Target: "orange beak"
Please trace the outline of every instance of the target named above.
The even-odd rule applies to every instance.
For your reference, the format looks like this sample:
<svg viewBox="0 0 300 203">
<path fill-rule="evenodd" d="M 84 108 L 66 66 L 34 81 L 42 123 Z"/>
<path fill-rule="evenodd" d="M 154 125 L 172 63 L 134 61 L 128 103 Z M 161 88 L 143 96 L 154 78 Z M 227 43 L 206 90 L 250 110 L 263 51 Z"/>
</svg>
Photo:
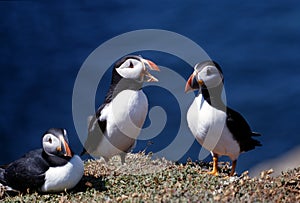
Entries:
<svg viewBox="0 0 300 203">
<path fill-rule="evenodd" d="M 67 156 L 72 157 L 72 153 L 70 148 L 67 142 L 65 141 L 64 140 L 65 153 L 66 151 L 65 156 Z"/>
<path fill-rule="evenodd" d="M 149 60 L 145 59 L 142 59 L 143 63 L 147 65 L 148 66 L 150 70 L 159 71 L 160 71 L 159 67 L 153 62 Z M 145 69 L 144 72 L 145 77 L 147 78 L 146 81 L 147 82 L 158 82 L 158 79 L 154 77 L 154 76 L 149 73 L 147 69 Z"/>
<path fill-rule="evenodd" d="M 198 80 L 195 78 L 195 74 L 193 73 L 188 79 L 188 80 L 185 87 L 185 93 L 189 93 L 188 92 L 201 88 L 199 87 L 204 84 L 203 80 L 196 81 Z"/>
<path fill-rule="evenodd" d="M 153 62 L 149 60 L 146 60 L 148 65 L 149 65 L 150 69 L 156 71 L 160 71 L 159 67 Z"/>
<path fill-rule="evenodd" d="M 68 143 L 67 143 L 65 139 L 61 136 L 60 139 L 62 144 L 61 147 L 57 148 L 57 152 L 58 151 L 62 152 L 64 156 L 68 157 L 72 157 L 73 155 Z"/>
</svg>

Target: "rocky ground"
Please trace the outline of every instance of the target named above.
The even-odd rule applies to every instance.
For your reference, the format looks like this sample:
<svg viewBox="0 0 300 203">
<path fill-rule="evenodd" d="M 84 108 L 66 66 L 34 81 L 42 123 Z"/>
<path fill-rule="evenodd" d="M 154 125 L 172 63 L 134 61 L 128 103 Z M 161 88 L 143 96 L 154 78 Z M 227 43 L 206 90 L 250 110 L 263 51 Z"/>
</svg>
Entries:
<svg viewBox="0 0 300 203">
<path fill-rule="evenodd" d="M 151 159 L 151 155 L 146 155 L 142 153 L 137 154 L 129 154 L 126 159 L 126 164 L 121 166 L 119 157 L 115 157 L 107 163 L 99 160 L 88 160 L 85 164 L 85 172 L 84 176 L 77 186 L 73 190 L 55 194 L 40 194 L 36 192 L 31 192 L 24 194 L 6 191 L 4 187 L 0 186 L 0 202 L 108 202 L 198 202 L 196 201 L 205 202 L 300 202 L 300 167 L 294 169 L 272 178 L 273 170 L 263 171 L 258 178 L 250 178 L 246 171 L 242 175 L 228 178 L 227 175 L 230 170 L 229 163 L 220 163 L 220 175 L 216 177 L 206 174 L 207 170 L 211 170 L 212 164 L 200 162 L 189 162 L 186 164 L 176 164 L 164 159 Z"/>
</svg>

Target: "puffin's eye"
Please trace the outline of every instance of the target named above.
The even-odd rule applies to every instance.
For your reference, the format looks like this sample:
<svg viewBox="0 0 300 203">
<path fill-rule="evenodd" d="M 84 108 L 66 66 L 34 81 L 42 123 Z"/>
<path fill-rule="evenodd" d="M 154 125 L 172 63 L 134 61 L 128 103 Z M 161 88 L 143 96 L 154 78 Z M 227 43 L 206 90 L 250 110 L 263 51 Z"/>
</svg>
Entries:
<svg viewBox="0 0 300 203">
<path fill-rule="evenodd" d="M 207 69 L 207 75 L 211 75 L 212 73 L 210 69 Z"/>
<path fill-rule="evenodd" d="M 51 145 L 52 141 L 52 140 L 49 136 L 48 141 Z"/>
<path fill-rule="evenodd" d="M 134 66 L 132 62 L 130 60 L 130 63 L 129 68 L 133 68 Z"/>
</svg>

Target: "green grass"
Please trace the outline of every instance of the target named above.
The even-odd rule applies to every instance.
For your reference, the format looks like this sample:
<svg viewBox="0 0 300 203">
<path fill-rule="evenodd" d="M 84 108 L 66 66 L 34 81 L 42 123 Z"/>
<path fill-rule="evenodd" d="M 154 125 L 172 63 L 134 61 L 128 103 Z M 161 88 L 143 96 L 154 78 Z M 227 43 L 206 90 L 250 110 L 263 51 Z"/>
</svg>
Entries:
<svg viewBox="0 0 300 203">
<path fill-rule="evenodd" d="M 205 202 L 300 202 L 300 167 L 284 173 L 277 177 L 271 177 L 272 170 L 262 172 L 260 177 L 256 178 L 250 178 L 245 171 L 241 176 L 237 177 L 225 178 L 230 170 L 229 163 L 220 163 L 220 176 L 216 177 L 206 174 L 206 170 L 211 170 L 211 163 L 193 162 L 189 162 L 184 165 L 180 164 L 176 164 L 164 159 L 151 159 L 150 155 L 146 155 L 142 153 L 136 154 L 128 154 L 125 165 L 121 166 L 119 157 L 113 157 L 107 164 L 98 160 L 88 160 L 85 164 L 85 172 L 84 176 L 77 186 L 73 190 L 55 194 L 41 194 L 37 193 L 15 194 L 11 194 L 0 187 L 0 201 L 5 202 L 113 202 L 157 202 L 161 201 L 168 202 L 194 202 L 198 201 Z"/>
</svg>

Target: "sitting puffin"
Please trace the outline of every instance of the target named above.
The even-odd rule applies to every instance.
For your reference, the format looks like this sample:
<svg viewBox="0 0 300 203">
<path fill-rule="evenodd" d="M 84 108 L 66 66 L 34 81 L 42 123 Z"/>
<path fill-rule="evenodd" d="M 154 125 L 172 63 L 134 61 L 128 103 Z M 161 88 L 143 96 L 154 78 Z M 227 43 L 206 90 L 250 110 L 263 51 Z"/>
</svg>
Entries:
<svg viewBox="0 0 300 203">
<path fill-rule="evenodd" d="M 109 90 L 106 95 L 104 103 L 99 107 L 94 116 L 90 119 L 88 129 L 88 136 L 85 142 L 83 152 L 80 154 L 83 155 L 87 153 L 98 158 L 103 157 L 107 161 L 112 157 L 116 155 L 120 155 L 122 164 L 124 164 L 126 153 L 130 151 L 134 146 L 137 138 L 144 123 L 148 110 L 148 100 L 142 89 L 143 82 L 157 82 L 158 80 L 148 72 L 148 69 L 158 71 L 160 70 L 156 64 L 151 61 L 135 55 L 129 55 L 116 62 L 113 69 L 111 82 Z"/>
<path fill-rule="evenodd" d="M 242 153 L 253 149 L 257 146 L 261 146 L 260 142 L 252 138 L 254 136 L 260 136 L 260 134 L 251 131 L 250 127 L 241 114 L 226 106 L 223 102 L 221 96 L 222 93 L 224 80 L 222 71 L 219 65 L 213 61 L 205 61 L 195 65 L 193 74 L 189 78 L 186 84 L 185 91 L 186 92 L 199 89 L 199 93 L 190 107 L 187 114 L 187 118 L 188 126 L 198 142 L 205 148 L 210 151 L 213 157 L 213 170 L 208 174 L 218 175 L 218 169 L 217 164 L 219 155 L 224 155 L 229 157 L 232 161 L 232 168 L 229 176 L 234 176 L 238 156 Z"/>
<path fill-rule="evenodd" d="M 13 189 L 24 192 L 27 190 L 36 190 L 42 192 L 60 192 L 74 187 L 79 182 L 83 175 L 84 169 L 83 162 L 79 156 L 73 154 L 73 153 L 69 147 L 66 129 L 51 128 L 43 134 L 42 142 L 43 148 L 34 150 L 27 153 L 24 156 L 17 160 L 0 169 L 0 183 Z"/>
</svg>

